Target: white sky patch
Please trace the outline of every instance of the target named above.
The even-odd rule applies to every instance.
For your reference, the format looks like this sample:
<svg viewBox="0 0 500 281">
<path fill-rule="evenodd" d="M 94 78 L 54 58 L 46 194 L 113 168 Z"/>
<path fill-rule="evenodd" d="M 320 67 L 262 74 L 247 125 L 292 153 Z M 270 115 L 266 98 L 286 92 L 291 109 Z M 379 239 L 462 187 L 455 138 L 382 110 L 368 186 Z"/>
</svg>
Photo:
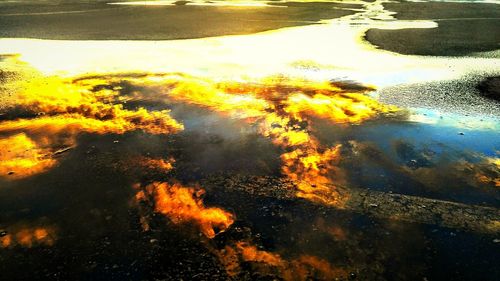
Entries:
<svg viewBox="0 0 500 281">
<path fill-rule="evenodd" d="M 459 129 L 467 130 L 496 131 L 500 130 L 500 123 L 498 122 L 498 118 L 493 118 L 484 116 L 481 118 L 477 118 L 477 116 L 465 116 L 461 114 L 457 114 L 446 112 L 441 112 L 436 110 L 425 108 L 412 108 L 412 114 L 408 117 L 407 121 L 411 122 L 429 124 L 445 127 L 453 127 Z"/>
</svg>

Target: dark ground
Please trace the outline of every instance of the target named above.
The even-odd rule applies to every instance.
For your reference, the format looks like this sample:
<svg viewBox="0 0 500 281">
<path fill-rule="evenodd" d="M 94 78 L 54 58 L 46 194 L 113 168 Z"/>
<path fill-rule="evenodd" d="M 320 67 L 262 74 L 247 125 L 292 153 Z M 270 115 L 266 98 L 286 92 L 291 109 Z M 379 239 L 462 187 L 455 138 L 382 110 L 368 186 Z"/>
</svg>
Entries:
<svg viewBox="0 0 500 281">
<path fill-rule="evenodd" d="M 400 3 L 385 3 L 384 8 L 398 13 L 394 16 L 400 20 L 436 20 L 439 26 L 431 29 L 421 29 L 413 28 L 394 30 L 370 29 L 366 34 L 365 39 L 379 48 L 403 54 L 414 55 L 457 56 L 488 56 L 471 53 L 497 50 L 500 45 L 500 5 L 492 4 L 464 3 L 413 3 L 404 2 Z"/>
<path fill-rule="evenodd" d="M 481 95 L 487 98 L 495 100 L 500 101 L 500 76 L 495 76 L 497 77 L 489 77 L 484 80 L 477 85 L 477 89 L 480 91 Z"/>
<path fill-rule="evenodd" d="M 500 87 L 498 83 L 498 78 L 492 77 L 475 76 L 471 75 L 459 79 L 440 81 L 397 85 L 383 88 L 379 90 L 380 96 L 380 100 L 385 103 L 393 104 L 404 108 L 408 107 L 413 108 L 431 108 L 442 112 L 469 115 L 472 116 L 488 116 L 496 118 L 500 118 L 500 102 L 498 104 Z"/>
<path fill-rule="evenodd" d="M 323 19 L 336 18 L 356 13 L 352 11 L 333 8 L 360 8 L 362 5 L 336 4 L 304 5 L 290 3 L 288 8 L 274 7 L 220 7 L 196 6 L 117 6 L 100 3 L 91 4 L 81 3 L 69 3 L 60 5 L 4 3 L 0 7 L 0 37 L 78 40 L 153 40 L 194 38 L 238 34 L 246 34 L 287 27 L 311 24 Z"/>
</svg>

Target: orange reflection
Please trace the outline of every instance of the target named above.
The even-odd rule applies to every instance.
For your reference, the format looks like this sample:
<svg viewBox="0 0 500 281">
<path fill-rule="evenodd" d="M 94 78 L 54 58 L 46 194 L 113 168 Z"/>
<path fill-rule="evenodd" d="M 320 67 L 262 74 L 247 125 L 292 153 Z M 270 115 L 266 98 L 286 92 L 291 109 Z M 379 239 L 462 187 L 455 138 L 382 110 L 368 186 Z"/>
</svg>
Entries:
<svg viewBox="0 0 500 281">
<path fill-rule="evenodd" d="M 172 157 L 167 160 L 159 158 L 140 157 L 138 161 L 138 163 L 142 166 L 148 169 L 153 170 L 158 170 L 162 172 L 167 172 L 173 169 L 173 164 L 175 161 Z"/>
<path fill-rule="evenodd" d="M 273 266 L 283 266 L 284 262 L 280 256 L 280 255 L 261 250 L 258 250 L 256 246 L 243 242 L 238 242 L 236 245 L 237 250 L 241 255 L 242 259 L 245 261 L 255 262 L 259 262 L 267 264 Z"/>
<path fill-rule="evenodd" d="M 155 211 L 167 216 L 174 224 L 189 223 L 193 223 L 197 225 L 202 233 L 209 238 L 213 238 L 217 234 L 226 230 L 234 222 L 234 218 L 232 214 L 222 209 L 214 207 L 205 207 L 200 196 L 205 192 L 201 189 L 196 190 L 195 188 L 185 187 L 178 184 L 160 183 L 156 182 L 146 186 L 143 190 L 139 191 L 136 195 L 136 200 L 141 201 L 148 201 L 152 199 Z"/>
<path fill-rule="evenodd" d="M 0 238 L 0 245 L 4 248 L 14 247 L 18 245 L 23 247 L 30 248 L 34 246 L 41 245 L 51 246 L 54 244 L 56 237 L 56 233 L 55 228 L 50 226 L 39 227 L 19 226 L 15 226 L 11 232 Z"/>
<path fill-rule="evenodd" d="M 285 280 L 332 280 L 336 278 L 345 278 L 349 275 L 345 269 L 339 268 L 335 268 L 327 261 L 318 257 L 310 255 L 302 255 L 297 258 L 289 260 L 285 259 L 278 254 L 259 249 L 254 245 L 248 242 L 240 242 L 236 243 L 233 247 L 227 246 L 222 250 L 217 253 L 229 276 L 236 279 L 241 270 L 241 265 L 244 263 L 250 264 L 255 270 L 273 275 Z"/>
<path fill-rule="evenodd" d="M 498 187 L 500 187 L 500 158 L 489 157 L 485 157 L 482 162 L 471 167 L 471 169 L 476 170 L 475 177 L 478 182 L 487 185 Z"/>
</svg>

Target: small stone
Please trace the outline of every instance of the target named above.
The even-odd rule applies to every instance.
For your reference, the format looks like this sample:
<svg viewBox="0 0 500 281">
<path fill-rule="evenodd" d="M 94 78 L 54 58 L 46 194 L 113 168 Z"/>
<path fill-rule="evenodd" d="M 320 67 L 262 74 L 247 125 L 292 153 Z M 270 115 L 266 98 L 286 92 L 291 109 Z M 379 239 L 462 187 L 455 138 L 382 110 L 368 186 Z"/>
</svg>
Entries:
<svg viewBox="0 0 500 281">
<path fill-rule="evenodd" d="M 462 132 L 457 133 L 460 135 L 464 135 L 464 133 Z"/>
</svg>

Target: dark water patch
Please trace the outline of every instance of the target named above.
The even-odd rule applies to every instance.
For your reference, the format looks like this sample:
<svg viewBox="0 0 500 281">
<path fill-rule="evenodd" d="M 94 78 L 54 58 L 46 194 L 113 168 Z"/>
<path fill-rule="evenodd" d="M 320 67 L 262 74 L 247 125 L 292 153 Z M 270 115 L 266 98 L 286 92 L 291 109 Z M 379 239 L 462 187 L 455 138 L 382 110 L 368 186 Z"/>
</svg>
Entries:
<svg viewBox="0 0 500 281">
<path fill-rule="evenodd" d="M 206 206 L 219 206 L 236 215 L 237 222 L 228 230 L 209 242 L 188 224 L 174 224 L 163 216 L 151 214 L 150 231 L 144 231 L 140 226 L 140 214 L 129 204 L 134 192 L 129 185 L 139 178 L 143 182 L 181 177 L 192 172 L 191 168 L 182 168 L 188 162 L 198 163 L 200 151 L 196 146 L 207 147 L 211 134 L 203 134 L 200 126 L 197 137 L 192 132 L 174 137 L 149 136 L 141 133 L 101 136 L 85 135 L 78 139 L 79 146 L 68 153 L 58 167 L 44 174 L 11 185 L 0 198 L 1 213 L 10 212 L 7 222 L 15 222 L 20 219 L 33 220 L 43 216 L 59 228 L 54 246 L 19 247 L 2 249 L 0 268 L 7 278 L 26 280 L 35 273 L 42 278 L 100 280 L 117 280 L 168 279 L 191 278 L 195 280 L 227 280 L 226 271 L 214 252 L 239 241 L 250 241 L 263 251 L 278 254 L 285 260 L 294 260 L 303 255 L 313 255 L 326 261 L 334 267 L 345 269 L 350 275 L 363 280 L 386 279 L 411 280 L 441 276 L 434 266 L 437 261 L 447 270 L 453 270 L 457 276 L 471 276 L 483 270 L 483 280 L 493 280 L 496 272 L 486 270 L 495 260 L 495 253 L 490 246 L 493 237 L 479 234 L 463 233 L 440 227 L 426 227 L 417 223 L 408 223 L 386 218 L 377 218 L 351 211 L 340 210 L 296 198 L 292 190 L 277 177 L 244 176 L 245 170 L 230 171 L 226 166 L 217 166 L 215 170 L 228 172 L 217 176 L 207 170 L 195 178 L 207 192 L 203 199 Z M 162 156 L 175 155 L 179 166 L 174 174 L 142 176 L 132 170 L 123 169 L 121 159 L 137 155 Z M 279 277 L 270 273 L 262 273 L 248 263 L 241 265 L 240 277 L 249 279 Z M 418 148 L 398 143 L 394 153 L 404 159 L 419 154 Z M 261 155 L 249 143 L 252 154 L 233 154 L 235 158 L 253 162 Z M 30 208 L 30 216 L 24 215 L 22 211 L 11 211 L 24 206 Z M 231 155 L 221 154 L 221 158 L 231 161 Z M 453 255 L 444 254 L 454 246 Z M 464 245 L 468 248 L 461 251 L 455 249 Z M 214 142 L 222 152 L 220 142 Z M 445 236 L 452 231 L 457 236 Z M 469 262 L 468 266 L 459 266 Z"/>
<path fill-rule="evenodd" d="M 497 206 L 500 199 L 498 191 L 492 184 L 482 184 L 478 178 L 482 175 L 490 175 L 495 178 L 498 172 L 496 166 L 488 162 L 485 157 L 496 157 L 496 152 L 500 147 L 498 141 L 498 132 L 494 129 L 475 130 L 471 129 L 460 129 L 452 125 L 441 125 L 394 120 L 382 120 L 369 122 L 358 126 L 337 126 L 317 121 L 314 132 L 323 143 L 330 144 L 339 143 L 343 144 L 339 165 L 347 175 L 347 186 L 369 188 L 377 190 L 473 204 L 481 204 Z M 443 121 L 451 117 L 444 115 Z"/>
<path fill-rule="evenodd" d="M 487 280 L 492 280 L 500 277 L 500 271 L 493 261 L 499 257 L 500 244 L 494 242 L 496 235 L 480 235 L 458 231 L 451 229 L 429 226 L 425 227 L 426 247 L 432 260 L 433 266 L 429 268 L 429 276 L 433 276 L 437 279 L 460 280 L 473 280 L 479 278 Z M 463 257 L 458 259 L 455 257 Z"/>
<path fill-rule="evenodd" d="M 264 249 L 279 253 L 284 257 L 292 258 L 304 253 L 321 257 L 336 266 L 347 268 L 349 272 L 364 280 L 381 278 L 407 280 L 434 278 L 443 274 L 433 266 L 437 258 L 446 270 L 453 270 L 459 280 L 466 280 L 490 266 L 496 255 L 495 250 L 489 247 L 494 244 L 494 235 L 473 234 L 433 225 L 429 226 L 402 222 L 395 219 L 377 219 L 372 217 L 326 207 L 301 200 L 287 199 L 253 194 L 251 190 L 244 187 L 256 179 L 226 176 L 224 180 L 216 180 L 221 177 L 209 178 L 203 184 L 211 191 L 206 196 L 207 201 L 227 202 L 229 208 L 235 212 L 244 224 L 237 227 L 246 229 L 246 238 L 252 237 L 253 241 Z M 274 190 L 276 184 L 268 184 L 261 182 L 253 189 Z M 465 247 L 461 250 L 455 248 L 452 255 L 447 254 L 447 247 L 464 243 Z M 463 269 L 459 267 L 468 263 L 468 255 L 475 259 Z M 495 273 L 485 275 L 486 280 L 493 280 Z M 481 260 L 479 253 L 483 253 L 488 261 Z M 227 180 L 234 181 L 233 185 L 223 184 Z"/>
<path fill-rule="evenodd" d="M 237 139 L 226 139 L 218 135 L 209 134 L 205 135 L 197 133 L 180 134 L 177 138 L 177 151 L 172 154 L 176 156 L 176 171 L 179 180 L 188 181 L 195 181 L 201 178 L 205 175 L 220 171 L 235 172 L 243 174 L 258 175 L 279 175 L 281 163 L 279 156 L 281 151 L 277 148 L 267 139 L 255 134 L 245 135 Z"/>
<path fill-rule="evenodd" d="M 410 112 L 381 117 L 358 125 L 336 124 L 324 120 L 310 119 L 302 121 L 301 128 L 308 128 L 325 148 L 341 143 L 340 166 L 347 175 L 343 186 L 330 187 L 350 195 L 347 206 L 326 205 L 298 197 L 295 183 L 281 175 L 281 159 L 282 149 L 258 133 L 258 125 L 197 106 L 160 101 L 156 103 L 128 104 L 158 109 L 170 108 L 173 117 L 185 126 L 185 131 L 169 135 L 151 135 L 141 132 L 119 134 L 81 134 L 76 137 L 76 146 L 58 156 L 58 165 L 43 173 L 21 180 L 0 182 L 0 229 L 10 234 L 19 223 L 34 227 L 51 224 L 56 229 L 54 243 L 0 248 L 0 272 L 7 280 L 32 280 L 34 275 L 40 279 L 82 280 L 228 280 L 228 275 L 220 256 L 223 251 L 239 242 L 248 243 L 260 251 L 279 256 L 288 265 L 304 256 L 312 256 L 345 273 L 345 279 L 372 280 L 440 280 L 450 276 L 458 280 L 482 279 L 496 281 L 498 254 L 497 245 L 499 193 L 495 187 L 470 181 L 476 172 L 496 174 L 484 157 L 496 157 L 499 146 L 496 129 L 459 127 L 475 119 L 446 115 L 437 118 L 429 113 L 430 123 L 409 122 Z M 134 183 L 145 185 L 153 181 L 180 182 L 205 189 L 206 193 L 201 196 L 204 206 L 221 208 L 235 216 L 234 225 L 210 240 L 191 222 L 180 223 L 155 211 L 154 206 L 138 207 Z M 234 280 L 273 280 L 283 277 L 275 271 L 263 270 L 263 262 L 240 261 L 240 271 Z M 141 166 L 141 157 L 168 160 L 174 158 L 173 169 L 151 170 Z M 130 97 L 135 90 L 155 94 L 156 90 L 121 83 L 121 95 Z M 144 216 L 149 219 L 147 230 L 141 223 Z"/>
</svg>

